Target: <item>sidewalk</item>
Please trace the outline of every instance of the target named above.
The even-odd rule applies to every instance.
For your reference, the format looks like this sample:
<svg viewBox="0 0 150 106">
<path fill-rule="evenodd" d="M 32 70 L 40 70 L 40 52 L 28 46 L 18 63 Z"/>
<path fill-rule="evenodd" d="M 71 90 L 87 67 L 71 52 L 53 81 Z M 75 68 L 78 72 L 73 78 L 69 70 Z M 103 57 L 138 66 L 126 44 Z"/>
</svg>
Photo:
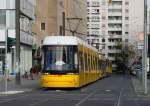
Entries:
<svg viewBox="0 0 150 106">
<path fill-rule="evenodd" d="M 35 80 L 27 79 L 28 78 L 24 79 L 26 78 L 21 78 L 21 85 L 17 85 L 16 82 L 15 77 L 11 77 L 9 81 L 7 81 L 8 83 L 7 84 L 8 88 L 7 91 L 19 91 L 23 92 L 30 91 L 34 89 L 36 89 L 40 87 L 40 80 L 39 82 L 40 76 L 36 76 L 35 74 L 34 79 Z M 0 93 L 1 93 L 5 91 L 5 82 L 4 77 L 3 79 L 1 75 L 0 80 Z"/>
<path fill-rule="evenodd" d="M 133 77 L 131 78 L 133 86 L 135 91 L 138 96 L 145 96 L 144 93 L 144 88 L 142 84 L 142 80 L 141 82 L 137 77 Z M 147 80 L 148 91 L 148 95 L 146 96 L 150 96 L 150 79 Z"/>
</svg>

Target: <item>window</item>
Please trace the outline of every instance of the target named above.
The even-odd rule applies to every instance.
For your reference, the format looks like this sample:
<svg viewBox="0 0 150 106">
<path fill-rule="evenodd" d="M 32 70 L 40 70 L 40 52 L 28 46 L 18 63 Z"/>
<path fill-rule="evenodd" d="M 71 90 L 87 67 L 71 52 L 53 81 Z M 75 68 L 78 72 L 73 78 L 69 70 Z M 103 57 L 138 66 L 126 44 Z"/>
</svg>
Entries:
<svg viewBox="0 0 150 106">
<path fill-rule="evenodd" d="M 128 42 L 128 39 L 125 39 L 125 42 Z"/>
<path fill-rule="evenodd" d="M 7 12 L 7 16 L 9 21 L 9 27 L 11 28 L 15 28 L 15 11 L 9 10 L 11 11 Z M 28 25 L 30 26 L 28 28 L 32 26 Z M 31 29 L 32 29 L 33 28 L 31 28 Z"/>
<path fill-rule="evenodd" d="M 99 13 L 99 9 L 96 9 L 97 13 Z"/>
<path fill-rule="evenodd" d="M 105 39 L 103 37 L 102 42 L 105 42 Z"/>
<path fill-rule="evenodd" d="M 125 32 L 125 34 L 129 34 L 129 32 Z"/>
<path fill-rule="evenodd" d="M 41 30 L 45 30 L 45 23 L 42 22 L 41 25 Z"/>
<path fill-rule="evenodd" d="M 129 20 L 129 17 L 125 17 L 125 20 Z"/>
<path fill-rule="evenodd" d="M 0 10 L 0 26 L 5 26 L 6 24 L 6 11 L 4 10 Z"/>
<path fill-rule="evenodd" d="M 129 2 L 127 1 L 126 0 L 125 5 L 129 5 Z"/>
<path fill-rule="evenodd" d="M 127 9 L 124 11 L 127 13 L 129 13 L 129 10 Z"/>
</svg>

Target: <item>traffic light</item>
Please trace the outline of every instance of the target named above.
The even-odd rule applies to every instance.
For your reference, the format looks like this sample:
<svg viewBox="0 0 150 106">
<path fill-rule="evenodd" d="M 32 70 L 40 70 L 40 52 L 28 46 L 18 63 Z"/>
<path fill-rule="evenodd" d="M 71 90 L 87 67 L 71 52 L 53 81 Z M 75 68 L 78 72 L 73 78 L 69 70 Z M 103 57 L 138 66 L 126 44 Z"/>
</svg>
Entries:
<svg viewBox="0 0 150 106">
<path fill-rule="evenodd" d="M 15 38 L 7 37 L 7 52 L 11 52 L 11 47 L 15 45 L 16 43 L 16 39 Z"/>
</svg>

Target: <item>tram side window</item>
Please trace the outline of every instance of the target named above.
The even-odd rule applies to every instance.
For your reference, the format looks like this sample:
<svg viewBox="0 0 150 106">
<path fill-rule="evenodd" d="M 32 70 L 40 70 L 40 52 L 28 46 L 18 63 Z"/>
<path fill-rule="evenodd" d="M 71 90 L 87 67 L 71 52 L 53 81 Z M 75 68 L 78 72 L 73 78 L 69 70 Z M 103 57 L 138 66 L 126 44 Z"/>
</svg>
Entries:
<svg viewBox="0 0 150 106">
<path fill-rule="evenodd" d="M 97 70 L 97 58 L 95 56 L 95 70 Z"/>
<path fill-rule="evenodd" d="M 91 70 L 91 64 L 90 53 L 88 56 L 88 66 L 89 68 L 87 69 Z"/>
<path fill-rule="evenodd" d="M 93 60 L 94 62 L 94 69 L 95 71 L 96 60 L 95 59 L 95 55 L 93 59 L 95 60 Z"/>
<path fill-rule="evenodd" d="M 93 55 L 91 55 L 91 68 L 93 71 Z"/>
<path fill-rule="evenodd" d="M 98 56 L 96 60 L 97 60 L 97 71 L 99 69 L 98 66 Z"/>
<path fill-rule="evenodd" d="M 95 70 L 95 56 L 93 56 L 93 70 Z"/>
<path fill-rule="evenodd" d="M 97 60 L 95 56 L 95 70 L 97 70 Z"/>
<path fill-rule="evenodd" d="M 82 52 L 79 52 L 79 55 L 80 67 L 81 70 L 84 70 L 84 63 L 83 59 Z"/>
<path fill-rule="evenodd" d="M 101 64 L 99 59 L 98 61 L 98 68 L 100 72 L 101 70 Z"/>
<path fill-rule="evenodd" d="M 87 54 L 85 52 L 84 57 L 85 69 L 86 72 L 88 70 L 87 59 Z"/>
<path fill-rule="evenodd" d="M 96 56 L 96 71 L 98 68 L 98 60 Z"/>
</svg>

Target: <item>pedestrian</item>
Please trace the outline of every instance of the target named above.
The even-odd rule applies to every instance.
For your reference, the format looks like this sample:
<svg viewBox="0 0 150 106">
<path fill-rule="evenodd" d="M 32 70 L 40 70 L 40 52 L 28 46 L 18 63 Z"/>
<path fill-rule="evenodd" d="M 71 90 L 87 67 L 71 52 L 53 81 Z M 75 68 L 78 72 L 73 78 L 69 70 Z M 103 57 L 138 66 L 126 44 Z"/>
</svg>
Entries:
<svg viewBox="0 0 150 106">
<path fill-rule="evenodd" d="M 28 75 L 27 71 L 25 71 L 24 78 L 28 79 Z"/>
<path fill-rule="evenodd" d="M 30 77 L 32 81 L 33 79 L 33 68 L 31 66 L 30 73 Z"/>
</svg>

